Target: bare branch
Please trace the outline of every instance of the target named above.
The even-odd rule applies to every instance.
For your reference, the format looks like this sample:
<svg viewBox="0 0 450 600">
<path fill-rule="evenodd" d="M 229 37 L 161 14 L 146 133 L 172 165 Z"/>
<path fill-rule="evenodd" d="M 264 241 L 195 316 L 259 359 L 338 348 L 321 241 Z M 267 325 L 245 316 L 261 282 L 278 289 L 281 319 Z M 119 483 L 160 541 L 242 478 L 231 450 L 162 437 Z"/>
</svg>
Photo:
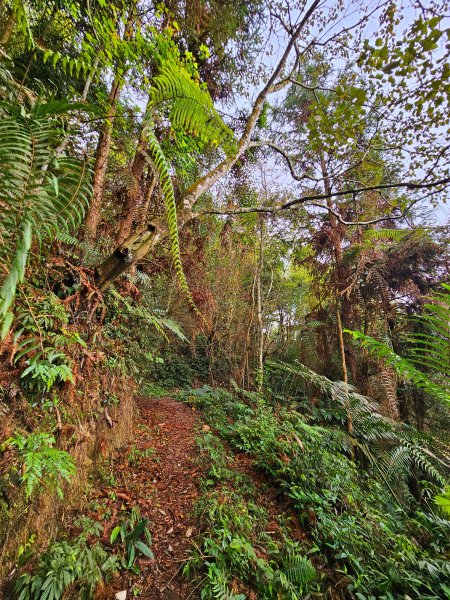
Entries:
<svg viewBox="0 0 450 600">
<path fill-rule="evenodd" d="M 285 210 L 281 204 L 277 206 L 269 207 L 260 206 L 256 207 L 246 207 L 231 209 L 212 209 L 203 211 L 192 216 L 192 218 L 198 218 L 207 215 L 239 215 L 257 213 L 274 214 Z M 390 215 L 364 221 L 348 221 L 343 218 L 342 215 L 327 205 L 312 202 L 307 205 L 323 209 L 334 215 L 339 222 L 347 226 L 361 226 L 375 224 L 380 222 L 398 220 L 404 218 L 403 213 L 395 216 Z"/>
<path fill-rule="evenodd" d="M 315 178 L 306 174 L 298 175 L 295 171 L 291 156 L 284 151 L 281 147 L 270 141 L 266 140 L 262 140 L 260 141 L 253 141 L 249 143 L 249 148 L 254 147 L 260 147 L 267 146 L 271 148 L 280 154 L 286 161 L 288 165 L 292 178 L 297 181 L 303 181 L 306 179 L 317 182 L 321 181 L 321 178 Z"/>
<path fill-rule="evenodd" d="M 404 212 L 395 216 L 391 215 L 387 215 L 373 219 L 364 221 L 346 221 L 341 214 L 335 211 L 332 207 L 313 201 L 319 199 L 328 199 L 333 197 L 354 194 L 366 191 L 396 188 L 403 187 L 414 190 L 419 189 L 427 189 L 438 186 L 450 184 L 450 178 L 427 183 L 402 182 L 394 184 L 387 184 L 376 186 L 371 186 L 338 192 L 332 192 L 307 196 L 284 203 L 272 206 L 267 206 L 245 207 L 225 209 L 210 209 L 194 215 L 191 218 L 196 218 L 207 214 L 226 215 L 236 215 L 256 213 L 276 214 L 286 210 L 300 207 L 305 205 L 314 206 L 326 210 L 331 214 L 334 215 L 339 222 L 347 226 L 364 225 L 369 225 L 385 221 L 396 220 L 405 218 Z M 410 205 L 407 210 L 417 203 L 418 200 L 414 200 Z"/>
<path fill-rule="evenodd" d="M 426 183 L 406 182 L 401 182 L 390 184 L 382 184 L 373 186 L 361 187 L 348 190 L 317 194 L 308 195 L 289 201 L 281 206 L 282 209 L 287 209 L 299 204 L 303 204 L 311 201 L 356 194 L 363 192 L 390 189 L 405 188 L 411 190 L 426 189 L 441 186 L 446 186 L 450 184 L 450 177 Z"/>
<path fill-rule="evenodd" d="M 402 214 L 394 216 L 389 215 L 377 218 L 364 221 L 348 221 L 344 220 L 342 216 L 336 211 L 330 207 L 326 205 L 318 203 L 311 202 L 308 206 L 314 206 L 326 210 L 331 214 L 342 224 L 348 226 L 361 226 L 374 224 L 386 221 L 390 221 L 397 220 L 404 218 Z"/>
<path fill-rule="evenodd" d="M 285 67 L 291 52 L 295 46 L 296 42 L 312 15 L 319 5 L 322 0 L 314 0 L 301 21 L 294 31 L 279 62 L 268 81 L 257 97 L 247 121 L 244 131 L 238 143 L 237 149 L 235 153 L 225 159 L 211 171 L 191 185 L 181 197 L 180 206 L 182 210 L 189 212 L 199 197 L 208 190 L 231 169 L 248 148 L 252 135 L 265 102 L 268 95 L 279 90 L 282 82 L 277 85 L 276 81 L 282 73 Z M 287 86 L 288 80 L 282 84 Z"/>
</svg>

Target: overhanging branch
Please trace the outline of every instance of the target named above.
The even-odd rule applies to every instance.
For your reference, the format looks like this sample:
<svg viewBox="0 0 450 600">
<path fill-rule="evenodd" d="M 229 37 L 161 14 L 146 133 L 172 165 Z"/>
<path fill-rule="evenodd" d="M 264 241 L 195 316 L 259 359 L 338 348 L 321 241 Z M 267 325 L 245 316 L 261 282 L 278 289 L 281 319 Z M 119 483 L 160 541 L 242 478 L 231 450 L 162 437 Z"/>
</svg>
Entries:
<svg viewBox="0 0 450 600">
<path fill-rule="evenodd" d="M 450 184 L 450 176 L 439 180 L 433 181 L 427 183 L 423 182 L 400 182 L 389 184 L 383 184 L 372 186 L 361 187 L 352 189 L 326 193 L 307 195 L 290 201 L 281 205 L 281 209 L 287 209 L 299 204 L 303 204 L 312 201 L 348 195 L 354 195 L 362 192 L 404 188 L 411 190 L 428 189 L 433 187 L 446 186 Z"/>
<path fill-rule="evenodd" d="M 342 215 L 329 206 L 315 201 L 315 200 L 326 199 L 347 195 L 352 195 L 367 191 L 373 191 L 397 188 L 406 188 L 411 190 L 426 189 L 442 186 L 446 186 L 450 184 L 450 177 L 426 183 L 404 182 L 400 182 L 392 184 L 383 184 L 376 186 L 371 186 L 356 188 L 349 190 L 310 195 L 295 199 L 285 203 L 271 206 L 266 206 L 244 207 L 225 209 L 209 209 L 192 215 L 192 219 L 206 215 L 239 215 L 256 213 L 275 214 L 291 209 L 295 209 L 301 206 L 309 205 L 326 210 L 331 214 L 334 215 L 339 222 L 347 226 L 364 225 L 370 225 L 385 221 L 397 220 L 405 218 L 404 212 L 395 216 L 391 215 L 382 216 L 377 218 L 364 221 L 348 221 L 343 218 Z M 413 201 L 410 206 L 414 205 L 417 201 Z"/>
</svg>

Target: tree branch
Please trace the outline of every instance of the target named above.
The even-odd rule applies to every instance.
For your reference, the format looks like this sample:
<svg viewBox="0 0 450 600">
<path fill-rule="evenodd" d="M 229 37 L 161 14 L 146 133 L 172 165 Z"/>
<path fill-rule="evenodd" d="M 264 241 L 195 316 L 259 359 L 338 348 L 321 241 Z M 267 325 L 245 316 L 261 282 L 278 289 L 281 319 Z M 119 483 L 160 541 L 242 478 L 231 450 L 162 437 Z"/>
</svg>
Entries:
<svg viewBox="0 0 450 600">
<path fill-rule="evenodd" d="M 359 193 L 363 191 L 367 191 L 396 188 L 405 187 L 412 190 L 421 189 L 427 189 L 438 186 L 450 184 L 450 177 L 436 181 L 427 183 L 401 182 L 394 184 L 384 184 L 377 186 L 372 186 L 364 187 L 338 192 L 332 192 L 307 196 L 284 203 L 272 206 L 267 206 L 245 207 L 225 209 L 209 209 L 196 214 L 193 214 L 191 218 L 196 218 L 205 215 L 236 215 L 258 213 L 275 214 L 290 209 L 297 208 L 306 204 L 326 210 L 331 214 L 334 215 L 339 222 L 347 226 L 364 225 L 368 225 L 390 220 L 396 220 L 405 218 L 403 212 L 399 215 L 393 216 L 388 215 L 365 221 L 346 221 L 339 212 L 336 212 L 332 207 L 313 201 L 319 199 L 328 199 L 333 197 Z M 417 201 L 413 201 L 410 206 L 414 205 Z"/>
<path fill-rule="evenodd" d="M 281 205 L 281 209 L 287 209 L 299 204 L 303 204 L 310 201 L 325 199 L 333 197 L 338 197 L 348 195 L 352 195 L 363 192 L 390 189 L 406 188 L 410 190 L 426 189 L 439 186 L 445 186 L 450 184 L 450 177 L 448 177 L 443 179 L 426 183 L 405 182 L 401 182 L 390 184 L 383 184 L 372 186 L 361 187 L 348 190 L 317 194 L 310 195 L 295 199 Z"/>
<path fill-rule="evenodd" d="M 268 95 L 277 91 L 289 82 L 288 78 L 277 84 L 277 80 L 282 73 L 291 52 L 294 47 L 296 42 L 312 15 L 319 5 L 322 0 L 314 0 L 291 37 L 279 62 L 265 86 L 259 93 L 256 99 L 239 142 L 235 153 L 225 159 L 211 171 L 191 185 L 182 196 L 180 200 L 180 207 L 187 212 L 191 211 L 195 203 L 200 196 L 207 191 L 220 179 L 229 172 L 229 171 L 249 147 L 252 135 L 265 102 Z"/>
</svg>

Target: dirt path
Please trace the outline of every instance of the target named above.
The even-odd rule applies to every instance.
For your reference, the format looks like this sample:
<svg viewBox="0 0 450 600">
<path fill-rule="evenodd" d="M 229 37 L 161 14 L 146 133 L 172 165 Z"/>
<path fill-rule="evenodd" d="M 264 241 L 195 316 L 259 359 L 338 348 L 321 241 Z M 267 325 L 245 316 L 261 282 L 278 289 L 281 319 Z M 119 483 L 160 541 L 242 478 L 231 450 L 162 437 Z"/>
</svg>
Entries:
<svg viewBox="0 0 450 600">
<path fill-rule="evenodd" d="M 198 600 L 200 593 L 199 587 L 182 576 L 182 570 L 192 550 L 192 544 L 200 533 L 193 511 L 196 502 L 200 496 L 199 483 L 202 473 L 197 460 L 199 456 L 195 437 L 203 425 L 201 414 L 191 407 L 169 398 L 150 399 L 142 398 L 138 401 L 139 417 L 135 425 L 130 446 L 112 456 L 110 467 L 115 479 L 111 486 L 99 485 L 97 494 L 109 516 L 104 521 L 104 542 L 108 541 L 113 525 L 121 521 L 121 513 L 137 506 L 142 517 L 147 518 L 152 538 L 151 549 L 155 558 L 149 559 L 140 555 L 137 562 L 141 573 L 137 574 L 125 571 L 99 594 L 98 600 L 113 600 L 117 591 L 127 591 L 127 600 L 133 599 L 133 590 L 139 590 L 139 599 L 144 600 Z M 244 453 L 235 453 L 230 451 L 232 468 L 248 476 L 255 486 L 255 501 L 266 509 L 269 519 L 268 528 L 274 540 L 283 541 L 279 517 L 283 513 L 283 527 L 289 528 L 292 539 L 303 542 L 307 536 L 301 526 L 289 500 L 282 496 L 277 486 L 273 486 L 268 478 L 255 467 L 253 458 Z"/>
<path fill-rule="evenodd" d="M 180 576 L 184 561 L 188 556 L 191 545 L 191 537 L 196 533 L 194 520 L 191 513 L 198 495 L 197 480 L 195 432 L 197 421 L 197 414 L 189 407 L 169 398 L 160 399 L 142 399 L 139 403 L 141 422 L 150 428 L 151 446 L 156 452 L 151 469 L 143 473 L 153 491 L 151 504 L 141 511 L 149 519 L 152 536 L 152 550 L 155 556 L 155 561 L 145 573 L 146 579 L 144 592 L 140 598 L 147 600 L 185 600 L 192 591 L 186 581 Z M 140 439 L 135 443 L 139 447 Z"/>
<path fill-rule="evenodd" d="M 125 571 L 119 579 L 107 586 L 99 596 L 103 600 L 113 600 L 118 591 L 127 591 L 127 600 L 133 597 L 132 589 L 140 589 L 139 600 L 195 600 L 198 596 L 194 587 L 182 575 L 182 570 L 192 546 L 192 537 L 198 534 L 192 512 L 199 493 L 198 488 L 199 473 L 196 465 L 197 451 L 195 438 L 199 423 L 198 413 L 191 408 L 170 398 L 141 398 L 138 402 L 140 416 L 133 431 L 132 440 L 128 448 L 112 456 L 112 470 L 115 482 L 110 486 L 99 485 L 97 495 L 107 505 L 110 516 L 105 524 L 104 539 L 108 540 L 112 523 L 120 521 L 120 512 L 137 506 L 141 515 L 149 520 L 148 527 L 152 536 L 151 549 L 154 555 L 154 560 L 139 556 L 138 563 L 140 570 L 139 576 Z"/>
</svg>

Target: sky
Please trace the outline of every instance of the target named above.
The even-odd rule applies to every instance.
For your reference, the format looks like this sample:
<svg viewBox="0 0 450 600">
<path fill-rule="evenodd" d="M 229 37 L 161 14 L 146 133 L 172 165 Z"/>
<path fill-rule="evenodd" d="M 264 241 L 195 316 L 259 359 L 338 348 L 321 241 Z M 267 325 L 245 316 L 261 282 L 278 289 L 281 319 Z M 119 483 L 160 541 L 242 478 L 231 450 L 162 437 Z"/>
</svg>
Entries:
<svg viewBox="0 0 450 600">
<path fill-rule="evenodd" d="M 376 11 L 377 6 L 387 4 L 383 0 L 376 2 L 364 0 L 346 0 L 338 18 L 332 23 L 323 23 L 320 29 L 316 24 L 311 33 L 319 36 L 323 40 L 328 39 L 337 32 L 343 29 L 350 28 L 361 18 L 361 13 L 368 16 L 362 37 L 370 40 L 373 45 L 374 39 L 378 36 L 380 27 L 379 18 L 380 10 Z M 263 37 L 267 40 L 262 51 L 255 62 L 255 72 L 260 70 L 269 74 L 277 63 L 286 45 L 287 35 L 281 24 L 274 28 L 272 20 L 272 27 L 263 32 Z M 272 187 L 279 189 L 281 193 L 295 189 L 295 182 L 290 179 L 289 173 L 275 156 L 267 160 L 264 181 L 260 178 L 261 170 L 254 169 L 255 184 L 266 188 L 269 180 Z M 249 111 L 257 94 L 264 83 L 263 78 L 259 85 L 249 85 L 247 93 L 236 98 L 233 106 L 221 106 L 225 114 L 231 115 Z M 401 2 L 403 9 L 403 19 L 396 33 L 401 33 L 412 23 L 419 13 L 419 8 L 414 8 L 409 0 Z M 436 208 L 428 205 L 431 219 L 435 219 L 437 224 L 445 224 L 450 216 L 449 205 L 440 203 Z M 293 25 L 297 24 L 302 17 L 302 11 L 294 8 L 284 15 L 286 20 L 290 19 Z M 325 0 L 322 4 L 326 11 L 332 12 L 335 2 Z M 284 91 L 270 98 L 272 104 L 280 101 L 286 92 Z M 223 182 L 217 186 L 217 192 L 221 194 L 220 188 L 225 189 L 228 183 Z M 337 66 L 346 64 L 342 58 L 334 61 Z M 290 2 L 291 7 L 302 5 L 302 2 Z M 421 4 L 428 7 L 431 3 L 427 0 Z M 445 136 L 445 131 L 441 130 L 442 135 Z M 312 2 L 307 2 L 307 8 Z M 450 22 L 450 17 L 445 20 Z"/>
</svg>

